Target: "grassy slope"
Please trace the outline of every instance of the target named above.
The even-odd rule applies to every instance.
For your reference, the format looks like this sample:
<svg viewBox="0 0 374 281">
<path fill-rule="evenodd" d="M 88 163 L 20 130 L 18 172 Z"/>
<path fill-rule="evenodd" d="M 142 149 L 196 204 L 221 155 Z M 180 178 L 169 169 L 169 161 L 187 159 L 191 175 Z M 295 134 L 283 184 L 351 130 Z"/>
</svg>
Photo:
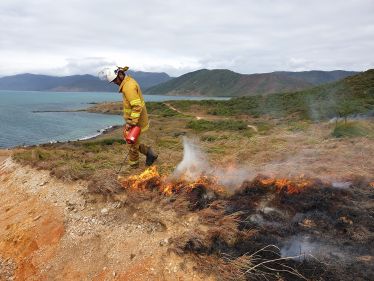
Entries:
<svg viewBox="0 0 374 281">
<path fill-rule="evenodd" d="M 214 115 L 232 116 L 239 115 L 249 115 L 257 117 L 265 115 L 269 115 L 276 118 L 289 118 L 319 120 L 353 114 L 364 114 L 374 110 L 374 70 L 369 70 L 365 72 L 351 77 L 346 78 L 341 81 L 323 85 L 302 91 L 271 95 L 235 98 L 228 101 L 204 101 L 200 102 L 192 101 L 173 101 L 172 103 L 177 109 L 186 110 L 197 105 L 206 109 L 207 112 Z"/>
<path fill-rule="evenodd" d="M 286 157 L 290 151 L 299 151 L 303 160 L 303 150 L 307 147 L 322 151 L 320 155 L 328 155 L 331 159 L 320 159 L 316 153 L 315 174 L 320 173 L 319 166 L 325 166 L 323 172 L 333 168 L 343 172 L 346 167 L 354 168 L 356 164 L 346 162 L 353 161 L 358 154 L 353 150 L 361 145 L 361 149 L 369 153 L 374 130 L 372 121 L 340 122 L 336 127 L 334 123 L 313 123 L 309 121 L 316 116 L 322 119 L 333 116 L 340 105 L 347 102 L 351 113 L 364 113 L 374 108 L 374 69 L 339 82 L 318 87 L 307 91 L 277 95 L 238 98 L 227 101 L 178 101 L 168 102 L 184 113 L 178 113 L 162 103 L 147 103 L 152 123 L 145 140 L 160 152 L 160 171 L 171 172 L 182 156 L 181 134 L 198 137 L 213 161 L 242 162 L 260 167 L 268 162 L 280 161 Z M 106 169 L 114 170 L 118 168 L 125 152 L 121 130 L 116 130 L 108 135 L 104 135 L 95 140 L 47 145 L 19 150 L 13 157 L 21 162 L 52 171 L 56 176 L 68 179 L 88 179 L 94 174 Z M 332 150 L 324 144 L 326 139 L 334 139 L 342 137 L 355 137 L 364 138 L 359 146 L 356 140 L 356 148 L 352 148 L 350 141 L 338 142 L 337 148 Z M 95 106 L 90 110 L 99 112 L 121 114 L 121 103 L 109 103 Z M 368 169 L 360 167 L 355 173 L 370 173 Z M 254 131 L 246 125 L 252 125 L 259 129 Z M 203 116 L 203 119 L 196 119 L 194 115 Z M 293 168 L 293 170 L 302 169 L 302 165 Z M 315 108 L 311 115 L 311 103 Z M 308 166 L 309 172 L 314 169 Z M 370 163 L 370 158 L 364 163 Z"/>
<path fill-rule="evenodd" d="M 283 74 L 276 73 L 272 73 L 245 75 L 226 70 L 208 70 L 204 69 L 188 73 L 179 77 L 151 88 L 145 91 L 145 94 L 180 95 L 190 95 L 219 96 L 242 96 L 286 91 L 302 89 L 312 86 L 312 84 L 296 78 L 289 77 Z"/>
</svg>

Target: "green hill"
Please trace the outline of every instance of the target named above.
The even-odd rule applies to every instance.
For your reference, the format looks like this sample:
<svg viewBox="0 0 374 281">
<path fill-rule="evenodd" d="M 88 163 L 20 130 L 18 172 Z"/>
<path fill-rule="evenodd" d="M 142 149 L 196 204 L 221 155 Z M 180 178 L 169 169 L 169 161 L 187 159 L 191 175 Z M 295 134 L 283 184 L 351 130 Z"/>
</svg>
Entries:
<svg viewBox="0 0 374 281">
<path fill-rule="evenodd" d="M 321 120 L 336 117 L 344 117 L 349 115 L 364 114 L 372 114 L 374 110 L 374 69 L 372 69 L 354 76 L 348 77 L 340 81 L 322 85 L 301 91 L 291 92 L 280 94 L 261 95 L 246 97 L 233 98 L 227 101 L 174 101 L 173 105 L 178 108 L 185 110 L 193 105 L 205 107 L 210 114 L 231 116 L 240 115 L 262 116 L 267 115 L 278 118 L 293 118 L 300 119 Z"/>
<path fill-rule="evenodd" d="M 298 72 L 278 72 L 258 74 L 241 74 L 228 70 L 221 69 L 211 70 L 204 69 L 191 72 L 145 90 L 145 94 L 200 96 L 249 96 L 261 94 L 266 94 L 278 92 L 286 92 L 306 89 L 324 82 L 330 82 L 354 74 L 354 72 L 339 71 L 333 72 L 316 71 Z"/>
</svg>

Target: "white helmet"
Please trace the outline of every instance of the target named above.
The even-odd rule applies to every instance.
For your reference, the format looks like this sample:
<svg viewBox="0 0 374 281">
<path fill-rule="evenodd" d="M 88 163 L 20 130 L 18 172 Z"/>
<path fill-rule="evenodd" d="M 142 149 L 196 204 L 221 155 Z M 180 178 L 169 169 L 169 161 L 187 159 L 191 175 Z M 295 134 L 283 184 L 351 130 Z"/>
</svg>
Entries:
<svg viewBox="0 0 374 281">
<path fill-rule="evenodd" d="M 116 79 L 117 75 L 118 75 L 119 67 L 116 66 L 114 67 L 105 68 L 98 73 L 98 75 L 100 79 L 105 81 L 105 80 L 109 82 L 109 83 Z"/>
</svg>

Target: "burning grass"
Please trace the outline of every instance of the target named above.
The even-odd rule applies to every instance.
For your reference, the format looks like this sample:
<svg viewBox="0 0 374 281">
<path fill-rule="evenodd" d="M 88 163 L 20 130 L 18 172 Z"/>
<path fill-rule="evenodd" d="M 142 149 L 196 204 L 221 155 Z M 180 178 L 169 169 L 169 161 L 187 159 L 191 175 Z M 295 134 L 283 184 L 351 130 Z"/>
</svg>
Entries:
<svg viewBox="0 0 374 281">
<path fill-rule="evenodd" d="M 203 176 L 192 182 L 187 180 L 182 177 L 176 180 L 168 177 L 160 176 L 156 166 L 152 166 L 138 175 L 134 175 L 127 177 L 119 177 L 118 179 L 121 185 L 126 189 L 138 189 L 142 190 L 146 189 L 157 190 L 163 194 L 169 196 L 183 192 L 187 192 L 188 193 L 194 190 L 202 189 L 207 190 L 208 185 L 210 190 L 216 193 L 224 193 L 224 189 L 218 185 L 215 179 Z"/>
<path fill-rule="evenodd" d="M 170 239 L 170 250 L 193 261 L 196 265 L 196 270 L 214 276 L 219 280 L 371 280 L 374 276 L 374 272 L 367 263 L 354 257 L 374 255 L 373 215 L 374 209 L 366 204 L 368 196 L 373 196 L 371 183 L 360 181 L 353 182 L 350 188 L 335 188 L 328 184 L 318 180 L 302 177 L 294 179 L 281 179 L 259 176 L 250 181 L 246 181 L 232 194 L 227 194 L 214 178 L 202 177 L 192 181 L 181 179 L 171 181 L 158 173 L 156 167 L 152 167 L 139 175 L 118 179 L 121 185 L 127 192 L 134 193 L 147 191 L 163 199 L 159 200 L 182 216 L 194 211 L 200 222 L 181 235 Z"/>
</svg>

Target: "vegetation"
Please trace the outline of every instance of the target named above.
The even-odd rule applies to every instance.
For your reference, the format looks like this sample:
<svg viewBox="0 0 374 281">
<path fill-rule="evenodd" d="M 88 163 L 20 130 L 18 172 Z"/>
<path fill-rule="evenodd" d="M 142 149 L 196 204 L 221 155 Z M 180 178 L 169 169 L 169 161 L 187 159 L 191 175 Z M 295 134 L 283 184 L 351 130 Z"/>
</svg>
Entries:
<svg viewBox="0 0 374 281">
<path fill-rule="evenodd" d="M 173 101 L 172 104 L 177 108 L 183 110 L 188 110 L 195 106 L 199 106 L 204 109 L 209 114 L 221 116 L 227 116 L 248 115 L 253 117 L 266 116 L 270 116 L 273 118 L 281 118 L 318 121 L 336 117 L 346 117 L 353 114 L 366 114 L 374 110 L 374 70 L 369 70 L 365 72 L 345 79 L 341 81 L 320 86 L 299 92 L 293 92 L 281 94 L 261 95 L 248 97 L 234 98 L 227 101 L 208 100 L 204 101 Z"/>
<path fill-rule="evenodd" d="M 346 137 L 350 138 L 353 137 L 373 137 L 374 135 L 374 127 L 363 124 L 356 121 L 357 122 L 341 122 L 337 124 L 333 130 L 332 135 L 333 136 L 337 138 L 341 138 Z"/>
<path fill-rule="evenodd" d="M 100 113 L 118 115 L 122 115 L 123 113 L 123 106 L 122 102 L 104 102 L 106 103 L 96 104 L 86 110 L 89 112 L 98 113 Z M 157 115 L 160 116 L 165 117 L 169 117 L 182 116 L 181 114 L 171 109 L 163 103 L 159 102 L 147 102 L 147 109 L 149 114 Z"/>
<path fill-rule="evenodd" d="M 178 116 L 181 117 L 183 116 L 179 113 L 171 109 L 163 103 L 159 102 L 147 102 L 147 109 L 149 113 L 163 117 L 174 117 Z"/>
<path fill-rule="evenodd" d="M 158 162 L 160 172 L 170 173 L 182 158 L 183 152 L 181 137 L 185 135 L 196 137 L 201 140 L 204 150 L 208 152 L 211 160 L 221 163 L 224 156 L 227 162 L 231 161 L 250 164 L 258 167 L 262 163 L 284 161 L 288 152 L 317 147 L 322 155 L 329 155 L 330 149 L 324 146 L 324 140 L 339 138 L 339 149 L 335 150 L 332 164 L 327 160 L 315 162 L 319 177 L 321 172 L 319 166 L 326 165 L 322 170 L 328 172 L 332 167 L 340 172 L 347 168 L 345 161 L 356 161 L 357 153 L 347 149 L 345 145 L 351 146 L 349 138 L 356 137 L 365 151 L 371 151 L 366 142 L 367 138 L 374 138 L 374 126 L 370 120 L 352 120 L 351 115 L 368 113 L 374 109 L 374 69 L 346 79 L 341 82 L 326 85 L 301 92 L 231 99 L 226 101 L 209 100 L 203 101 L 171 101 L 167 103 L 146 103 L 151 117 L 151 127 L 144 138 L 145 142 L 153 147 L 160 155 Z M 91 179 L 93 175 L 118 170 L 127 152 L 127 148 L 122 139 L 122 128 L 92 140 L 43 145 L 19 149 L 14 154 L 14 158 L 20 162 L 37 168 L 50 170 L 54 176 L 67 180 Z M 113 114 L 122 114 L 122 104 L 118 102 L 94 105 L 89 111 Z M 338 117 L 336 125 L 325 122 L 315 122 L 316 119 L 322 121 L 331 117 Z M 312 164 L 308 164 L 308 172 L 313 170 Z M 301 169 L 303 165 L 299 164 L 295 169 Z M 346 122 L 338 121 L 345 117 Z M 126 173 L 132 173 L 126 169 Z"/>
<path fill-rule="evenodd" d="M 52 175 L 65 180 L 90 179 L 94 172 L 107 169 L 117 170 L 124 152 L 122 148 L 123 141 L 120 139 L 105 139 L 103 140 L 97 140 L 86 142 L 74 142 L 62 144 L 50 144 L 37 147 L 31 147 L 25 150 L 21 150 L 14 154 L 14 159 L 40 169 L 49 169 Z"/>
<path fill-rule="evenodd" d="M 248 96 L 280 92 L 286 92 L 300 90 L 324 83 L 335 81 L 354 74 L 354 72 L 336 71 L 330 72 L 318 71 L 296 72 L 279 72 L 256 74 L 241 74 L 225 69 L 217 69 L 213 70 L 201 69 L 203 70 L 194 71 L 155 86 L 144 92 L 147 94 L 177 95 L 189 95 L 193 96 L 197 95 L 208 96 L 225 96 L 229 97 Z"/>
<path fill-rule="evenodd" d="M 253 74 L 251 75 L 240 74 L 229 70 L 221 69 L 211 70 L 204 69 L 188 73 L 165 83 L 159 84 L 149 89 L 144 93 L 149 94 L 184 95 L 221 96 L 226 96 L 230 97 L 237 96 L 244 96 L 268 93 L 281 92 L 306 88 L 312 86 L 312 84 L 303 80 L 290 77 L 284 74 L 278 73 Z"/>
<path fill-rule="evenodd" d="M 236 131 L 245 130 L 247 129 L 247 125 L 242 121 L 232 120 L 218 120 L 214 121 L 202 120 L 193 120 L 187 123 L 187 128 L 194 129 L 192 130 L 201 132 L 214 131 Z"/>
</svg>

